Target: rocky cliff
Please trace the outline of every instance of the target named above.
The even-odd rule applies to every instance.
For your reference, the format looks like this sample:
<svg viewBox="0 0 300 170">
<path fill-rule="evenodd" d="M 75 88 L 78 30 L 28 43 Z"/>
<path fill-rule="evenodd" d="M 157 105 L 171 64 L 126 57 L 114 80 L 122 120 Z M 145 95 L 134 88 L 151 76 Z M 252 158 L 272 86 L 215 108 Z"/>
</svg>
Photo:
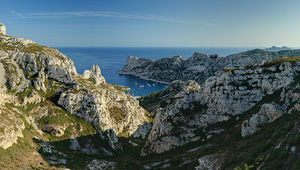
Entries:
<svg viewBox="0 0 300 170">
<path fill-rule="evenodd" d="M 261 110 L 248 121 L 243 122 L 242 135 L 244 136 L 254 133 L 259 125 L 273 121 L 284 114 L 292 112 L 292 110 L 300 111 L 297 103 L 299 94 L 293 94 L 290 100 L 285 99 L 286 90 L 292 82 L 293 83 L 300 72 L 300 62 L 299 57 L 286 57 L 270 61 L 257 64 L 252 64 L 245 67 L 226 69 L 209 78 L 200 87 L 195 81 L 189 81 L 185 83 L 178 81 L 174 82 L 164 90 L 153 96 L 149 96 L 141 99 L 142 105 L 154 98 L 164 104 L 154 109 L 155 115 L 153 127 L 143 150 L 143 154 L 152 153 L 152 152 L 159 153 L 166 151 L 193 141 L 202 140 L 207 140 L 214 134 L 222 133 L 225 130 L 220 127 L 216 126 L 217 123 L 237 119 L 246 112 L 261 102 L 266 96 L 271 95 L 278 91 L 284 89 L 281 100 L 287 102 L 283 105 L 271 103 L 260 106 Z M 168 91 L 177 92 L 171 96 L 166 96 L 162 95 Z"/>
<path fill-rule="evenodd" d="M 164 58 L 159 60 L 155 60 L 140 58 L 129 56 L 126 61 L 125 65 L 120 72 L 120 74 L 128 74 L 133 75 L 139 77 L 143 79 L 152 80 L 160 82 L 170 83 L 175 80 L 183 80 L 181 81 L 194 80 L 200 84 L 204 82 L 208 77 L 215 75 L 220 69 L 229 68 L 240 67 L 245 66 L 251 64 L 258 63 L 280 57 L 295 56 L 300 56 L 300 50 L 287 50 L 275 52 L 266 51 L 264 50 L 256 49 L 254 50 L 250 50 L 248 51 L 230 55 L 225 57 L 221 57 L 217 55 L 208 55 L 200 53 L 194 53 L 193 56 L 185 60 L 178 56 L 170 58 Z"/>
<path fill-rule="evenodd" d="M 148 158 L 154 155 L 161 155 L 165 158 L 165 162 L 158 162 L 149 165 L 149 167 L 156 168 L 169 165 L 175 169 L 192 168 L 192 161 L 195 169 L 259 169 L 263 168 L 290 169 L 299 169 L 299 157 L 295 155 L 299 154 L 299 132 L 300 110 L 299 105 L 300 57 L 282 57 L 271 60 L 236 68 L 228 68 L 218 71 L 216 75 L 209 78 L 200 86 L 194 81 L 175 81 L 162 91 L 140 98 L 141 104 L 155 116 L 153 126 L 141 154 Z"/>
<path fill-rule="evenodd" d="M 92 66 L 91 70 L 86 70 L 83 75 L 77 73 L 72 60 L 71 60 L 56 49 L 39 45 L 29 39 L 8 36 L 1 32 L 0 37 L 0 112 L 1 116 L 0 125 L 0 147 L 7 150 L 0 152 L 7 155 L 14 154 L 18 154 L 9 150 L 19 150 L 14 147 L 20 147 L 28 149 L 25 157 L 35 157 L 29 154 L 37 154 L 37 148 L 42 149 L 42 157 L 46 152 L 46 157 L 42 160 L 50 162 L 49 165 L 57 164 L 58 167 L 63 167 L 68 164 L 72 166 L 72 160 L 68 160 L 63 156 L 67 153 L 62 153 L 50 142 L 57 142 L 62 140 L 66 140 L 66 144 L 70 142 L 70 148 L 77 151 L 81 154 L 95 154 L 99 152 L 100 155 L 110 156 L 115 152 L 122 152 L 122 146 L 118 138 L 145 138 L 151 127 L 150 118 L 147 116 L 148 112 L 139 106 L 139 102 L 133 97 L 125 93 L 128 88 L 121 86 L 106 83 L 101 73 L 100 68 L 96 65 Z M 13 166 L 4 161 L 0 166 L 8 168 L 15 168 Z M 84 136 L 91 136 L 84 140 L 76 140 Z M 25 141 L 30 143 L 25 147 L 21 141 Z M 14 160 L 15 166 L 18 160 Z M 40 165 L 33 163 L 35 167 Z M 22 161 L 18 164 L 25 164 Z M 23 165 L 26 167 L 30 165 Z"/>
</svg>

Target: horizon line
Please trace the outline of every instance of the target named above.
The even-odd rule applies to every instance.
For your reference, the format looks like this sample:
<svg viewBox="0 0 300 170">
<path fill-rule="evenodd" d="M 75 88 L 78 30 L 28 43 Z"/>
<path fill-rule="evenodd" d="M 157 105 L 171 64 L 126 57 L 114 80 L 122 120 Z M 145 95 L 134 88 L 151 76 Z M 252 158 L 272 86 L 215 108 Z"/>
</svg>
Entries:
<svg viewBox="0 0 300 170">
<path fill-rule="evenodd" d="M 51 47 L 60 48 L 269 48 L 273 46 L 53 46 Z M 286 46 L 286 47 L 295 49 L 300 48 L 300 47 L 294 46 Z M 284 47 L 282 46 L 274 46 L 277 47 Z"/>
</svg>

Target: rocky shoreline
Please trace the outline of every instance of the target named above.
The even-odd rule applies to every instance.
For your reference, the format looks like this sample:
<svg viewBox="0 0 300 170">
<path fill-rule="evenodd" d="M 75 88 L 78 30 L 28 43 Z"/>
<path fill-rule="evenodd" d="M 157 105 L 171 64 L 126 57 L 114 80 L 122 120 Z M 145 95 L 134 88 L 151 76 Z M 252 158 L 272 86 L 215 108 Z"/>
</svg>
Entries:
<svg viewBox="0 0 300 170">
<path fill-rule="evenodd" d="M 168 85 L 172 83 L 157 80 L 153 79 L 151 79 L 137 75 L 135 75 L 128 73 L 119 72 L 120 75 L 129 75 L 134 76 L 141 79 L 149 81 L 153 81 L 154 82 Z"/>
<path fill-rule="evenodd" d="M 200 84 L 204 82 L 208 77 L 215 75 L 218 71 L 222 71 L 223 69 L 227 69 L 246 66 L 250 64 L 261 63 L 259 62 L 268 61 L 281 57 L 296 56 L 300 56 L 300 50 L 287 50 L 272 52 L 259 49 L 256 49 L 247 51 L 222 57 L 215 55 L 209 55 L 195 52 L 192 57 L 185 60 L 178 56 L 156 60 L 141 58 L 130 56 L 127 58 L 126 63 L 120 72 L 122 74 L 133 75 L 142 79 L 154 81 L 158 82 L 171 83 L 175 80 L 180 80 L 184 81 L 193 80 Z"/>
</svg>

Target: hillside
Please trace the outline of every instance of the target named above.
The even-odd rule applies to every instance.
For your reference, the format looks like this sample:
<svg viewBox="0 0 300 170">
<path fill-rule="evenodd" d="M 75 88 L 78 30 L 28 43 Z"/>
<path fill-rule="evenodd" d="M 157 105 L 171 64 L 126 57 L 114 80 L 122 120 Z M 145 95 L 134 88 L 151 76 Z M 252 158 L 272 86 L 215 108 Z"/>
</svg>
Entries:
<svg viewBox="0 0 300 170">
<path fill-rule="evenodd" d="M 126 61 L 126 63 L 120 72 L 120 74 L 127 74 L 136 76 L 143 79 L 156 81 L 159 82 L 163 82 L 168 84 L 176 80 L 186 81 L 190 80 L 194 80 L 199 84 L 203 83 L 206 79 L 215 74 L 222 69 L 227 68 L 232 68 L 246 66 L 250 64 L 261 63 L 259 62 L 275 59 L 279 57 L 298 56 L 300 55 L 300 50 L 287 50 L 272 52 L 259 49 L 255 49 L 235 54 L 229 55 L 225 57 L 221 57 L 217 55 L 209 55 L 196 52 L 193 55 L 193 56 L 185 60 L 179 56 L 175 56 L 170 58 L 165 58 L 157 60 L 148 59 L 129 56 Z"/>
<path fill-rule="evenodd" d="M 72 60 L 54 48 L 42 46 L 28 39 L 8 36 L 2 32 L 0 36 L 0 169 L 165 169 L 300 169 L 300 148 L 300 58 L 297 51 L 284 51 L 271 53 L 260 50 L 255 50 L 233 55 L 224 60 L 217 56 L 195 55 L 192 59 L 183 60 L 179 57 L 162 59 L 166 68 L 184 63 L 188 62 L 193 63 L 197 58 L 207 68 L 201 72 L 208 77 L 197 79 L 198 74 L 190 72 L 187 81 L 177 80 L 161 91 L 142 97 L 138 100 L 125 92 L 129 89 L 122 86 L 106 83 L 99 66 L 94 65 L 82 74 L 77 73 Z M 212 72 L 206 66 L 210 68 L 212 61 L 221 63 L 221 60 L 234 64 L 214 68 Z M 147 64 L 148 59 L 134 59 L 138 64 L 140 60 Z"/>
<path fill-rule="evenodd" d="M 150 120 L 147 116 L 148 112 L 143 109 L 135 98 L 125 93 L 127 88 L 106 83 L 98 66 L 92 66 L 91 70 L 86 70 L 83 75 L 78 74 L 71 60 L 56 49 L 39 45 L 29 39 L 13 37 L 0 34 L 0 105 L 1 121 L 0 142 L 1 168 L 14 169 L 19 167 L 32 168 L 67 167 L 79 169 L 83 168 L 93 160 L 97 162 L 96 158 L 110 157 L 116 152 L 121 152 L 123 148 L 118 138 L 145 138 L 151 127 Z"/>
<path fill-rule="evenodd" d="M 146 96 L 140 99 L 142 105 L 155 115 L 153 127 L 143 150 L 143 155 L 166 152 L 172 154 L 176 151 L 189 148 L 194 155 L 191 160 L 189 152 L 181 155 L 181 162 L 184 163 L 185 157 L 189 157 L 190 161 L 193 160 L 196 167 L 197 157 L 200 157 L 199 162 L 199 168 L 218 169 L 231 169 L 236 168 L 245 169 L 246 167 L 255 169 L 259 167 L 269 169 L 295 169 L 299 168 L 298 148 L 300 144 L 298 139 L 299 133 L 298 129 L 300 109 L 300 83 L 300 57 L 284 57 L 260 64 L 249 65 L 245 67 L 236 69 L 226 69 L 215 76 L 211 77 L 205 81 L 201 87 L 196 82 L 192 81 L 184 82 L 176 81 L 171 84 L 165 89 L 155 94 Z M 194 146 L 194 149 L 188 146 Z"/>
</svg>

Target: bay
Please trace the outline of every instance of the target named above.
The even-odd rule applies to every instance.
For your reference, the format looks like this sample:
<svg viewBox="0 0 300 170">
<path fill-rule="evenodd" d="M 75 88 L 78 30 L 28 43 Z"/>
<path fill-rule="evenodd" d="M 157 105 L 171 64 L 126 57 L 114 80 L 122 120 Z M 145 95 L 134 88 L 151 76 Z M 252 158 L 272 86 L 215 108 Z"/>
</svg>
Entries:
<svg viewBox="0 0 300 170">
<path fill-rule="evenodd" d="M 141 96 L 156 92 L 166 87 L 166 84 L 159 83 L 140 79 L 134 76 L 128 75 L 119 75 L 120 71 L 125 64 L 127 56 L 134 56 L 142 58 L 160 59 L 162 58 L 176 56 L 181 56 L 185 59 L 192 56 L 194 52 L 199 52 L 207 54 L 217 54 L 221 56 L 226 56 L 230 54 L 236 53 L 250 49 L 246 47 L 241 48 L 223 47 L 203 47 L 199 48 L 193 47 L 149 47 L 57 47 L 59 50 L 73 60 L 78 73 L 82 74 L 84 70 L 89 70 L 93 64 L 99 65 L 106 82 L 111 83 L 122 85 L 130 88 L 129 93 L 134 96 Z"/>
</svg>

